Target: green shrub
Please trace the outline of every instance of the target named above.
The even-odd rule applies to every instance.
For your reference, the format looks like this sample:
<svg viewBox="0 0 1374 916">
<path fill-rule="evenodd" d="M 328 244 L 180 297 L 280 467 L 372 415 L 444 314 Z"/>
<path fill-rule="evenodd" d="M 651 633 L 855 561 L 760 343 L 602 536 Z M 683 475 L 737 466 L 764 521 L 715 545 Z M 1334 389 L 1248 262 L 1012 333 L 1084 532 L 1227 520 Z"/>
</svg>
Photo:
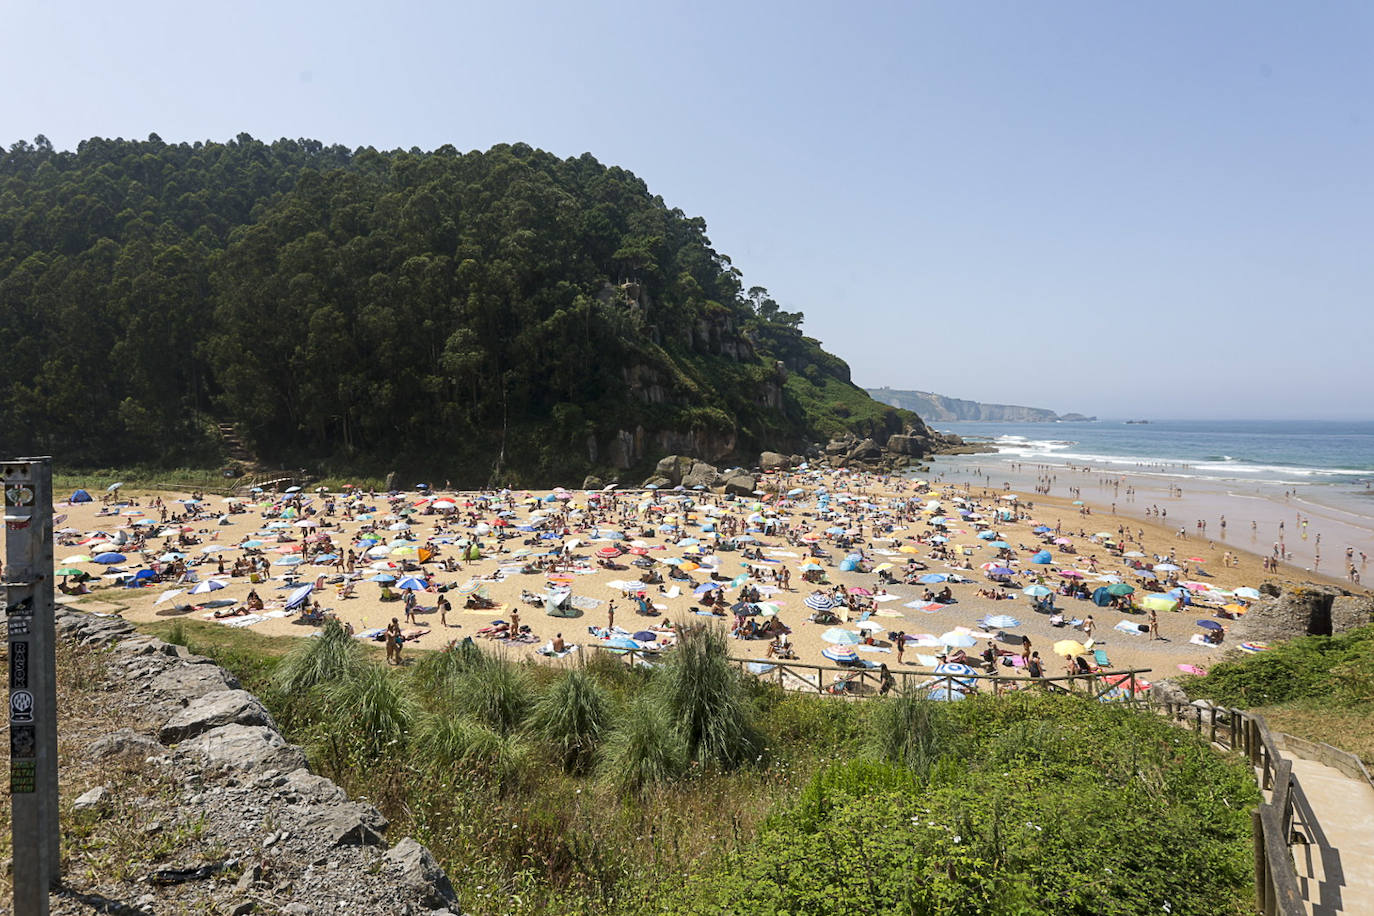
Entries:
<svg viewBox="0 0 1374 916">
<path fill-rule="evenodd" d="M 322 685 L 319 690 L 322 707 L 322 722 L 337 765 L 345 765 L 339 750 L 347 749 L 363 760 L 374 760 L 386 755 L 403 758 L 407 736 L 417 717 L 417 711 L 412 700 L 403 689 L 398 678 L 381 665 L 361 664 L 339 677 Z"/>
<path fill-rule="evenodd" d="M 944 711 L 948 708 L 948 704 L 912 696 L 877 699 L 870 718 L 870 750 L 879 759 L 902 765 L 923 779 L 947 747 L 947 728 L 944 723 Z"/>
<path fill-rule="evenodd" d="M 303 640 L 283 657 L 275 672 L 275 681 L 278 688 L 288 695 L 304 693 L 318 686 L 336 681 L 363 668 L 376 667 L 364 664 L 362 649 L 335 619 L 327 618 L 318 637 Z"/>
<path fill-rule="evenodd" d="M 555 682 L 536 702 L 529 724 L 532 731 L 569 773 L 582 772 L 590 766 L 596 752 L 608 729 L 610 713 L 606 692 L 591 674 L 583 670 L 572 670 Z"/>
<path fill-rule="evenodd" d="M 723 633 L 718 626 L 694 625 L 683 628 L 678 645 L 663 668 L 656 676 L 653 688 L 669 718 L 681 732 L 687 751 L 695 761 L 728 769 L 759 758 L 764 750 L 764 740 L 754 724 L 754 709 L 738 671 L 730 663 Z"/>
<path fill-rule="evenodd" d="M 525 667 L 500 657 L 484 656 L 483 663 L 464 668 L 452 683 L 448 699 L 459 711 L 491 729 L 504 734 L 512 733 L 520 727 L 532 708 L 533 698 L 530 674 Z"/>
<path fill-rule="evenodd" d="M 687 768 L 687 746 L 681 732 L 665 714 L 662 705 L 649 697 L 643 697 L 632 702 L 620 715 L 606 741 L 598 770 L 601 779 L 620 795 L 636 795 L 651 786 L 667 783 L 683 775 Z"/>
</svg>

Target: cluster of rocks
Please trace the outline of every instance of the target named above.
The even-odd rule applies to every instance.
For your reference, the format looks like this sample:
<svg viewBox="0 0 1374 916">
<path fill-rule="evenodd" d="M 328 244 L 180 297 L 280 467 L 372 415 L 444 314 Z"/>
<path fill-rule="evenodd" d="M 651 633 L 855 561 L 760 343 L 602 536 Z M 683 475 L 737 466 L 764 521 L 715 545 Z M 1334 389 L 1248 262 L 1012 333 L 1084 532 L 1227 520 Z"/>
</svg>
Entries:
<svg viewBox="0 0 1374 916">
<path fill-rule="evenodd" d="M 805 464 L 811 467 L 848 468 L 853 470 L 888 473 L 919 465 L 920 460 L 928 455 L 986 450 L 981 446 L 969 446 L 958 437 L 937 433 L 923 426 L 919 428 L 909 427 L 901 434 L 887 436 L 881 443 L 872 437 L 861 438 L 851 434 L 832 440 L 824 445 L 814 444 L 802 455 L 765 451 L 760 454 L 757 469 L 764 474 L 791 469 Z M 658 462 L 653 474 L 642 482 L 644 487 L 697 489 L 743 496 L 753 494 L 759 486 L 759 475 L 743 468 L 721 469 L 701 459 L 687 455 L 669 455 Z M 599 478 L 589 477 L 584 482 L 584 488 L 600 487 L 603 483 Z"/>
<path fill-rule="evenodd" d="M 1263 597 L 1252 605 L 1245 615 L 1231 626 L 1228 642 L 1270 642 L 1310 635 L 1336 635 L 1374 622 L 1374 598 L 1367 594 L 1356 594 L 1338 586 L 1311 583 L 1283 586 L 1267 582 L 1260 590 Z"/>
<path fill-rule="evenodd" d="M 102 880 L 96 888 L 68 888 L 53 897 L 53 913 L 85 914 L 93 911 L 250 913 L 457 914 L 455 890 L 429 850 L 409 837 L 387 848 L 387 819 L 372 805 L 351 799 L 335 782 L 311 772 L 302 749 L 284 740 L 268 710 L 227 671 L 180 646 L 138 633 L 125 621 L 61 608 L 57 620 L 59 634 L 82 644 L 110 647 L 105 667 L 106 689 L 117 691 L 146 727 L 120 729 L 87 742 L 82 754 L 101 768 L 123 759 L 155 771 L 161 784 L 177 786 L 175 799 L 117 799 L 118 789 L 96 784 L 73 803 L 73 816 L 100 817 L 122 801 L 131 806 L 160 805 L 160 820 L 197 826 L 195 847 L 179 850 L 187 867 L 161 868 L 123 886 Z"/>
</svg>

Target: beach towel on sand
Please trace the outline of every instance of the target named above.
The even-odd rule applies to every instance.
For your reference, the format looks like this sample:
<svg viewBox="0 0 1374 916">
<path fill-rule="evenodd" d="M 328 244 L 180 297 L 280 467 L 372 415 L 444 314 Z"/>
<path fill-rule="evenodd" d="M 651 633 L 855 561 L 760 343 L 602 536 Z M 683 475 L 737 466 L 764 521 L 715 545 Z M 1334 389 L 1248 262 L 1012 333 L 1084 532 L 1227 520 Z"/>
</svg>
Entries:
<svg viewBox="0 0 1374 916">
<path fill-rule="evenodd" d="M 564 658 L 580 648 L 577 644 L 565 644 L 565 648 L 560 652 L 554 651 L 552 641 L 550 641 L 543 646 L 536 650 L 538 654 L 548 657 L 555 658 Z"/>
</svg>

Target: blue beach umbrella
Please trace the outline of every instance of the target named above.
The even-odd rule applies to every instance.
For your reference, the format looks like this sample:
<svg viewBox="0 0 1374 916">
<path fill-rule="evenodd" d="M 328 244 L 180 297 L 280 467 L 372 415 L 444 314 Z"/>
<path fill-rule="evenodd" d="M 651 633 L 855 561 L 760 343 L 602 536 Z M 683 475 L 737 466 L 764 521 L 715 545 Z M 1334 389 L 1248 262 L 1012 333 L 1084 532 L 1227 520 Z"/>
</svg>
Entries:
<svg viewBox="0 0 1374 916">
<path fill-rule="evenodd" d="M 841 663 L 852 663 L 857 661 L 858 657 L 854 650 L 847 646 L 831 646 L 823 650 L 822 655 L 826 658 Z"/>
<path fill-rule="evenodd" d="M 403 578 L 397 583 L 397 587 L 404 590 L 419 591 L 426 589 L 429 585 L 423 579 L 413 576 L 408 576 Z"/>
<path fill-rule="evenodd" d="M 925 584 L 936 584 L 945 582 L 948 578 L 947 574 L 929 573 L 919 577 L 918 582 Z"/>
<path fill-rule="evenodd" d="M 858 644 L 861 640 L 858 634 L 852 631 L 837 627 L 833 627 L 826 630 L 822 635 L 822 639 L 827 642 L 839 645 L 853 645 Z"/>
<path fill-rule="evenodd" d="M 396 581 L 396 577 L 392 575 L 384 573 L 380 573 L 370 578 L 367 581 L 382 583 L 391 583 Z"/>
<path fill-rule="evenodd" d="M 1000 540 L 990 541 L 989 546 L 996 549 L 1009 549 L 1010 545 L 1006 542 Z"/>
<path fill-rule="evenodd" d="M 313 591 L 313 584 L 307 584 L 293 591 L 289 597 L 285 606 L 285 610 L 293 610 L 301 606 Z"/>
<path fill-rule="evenodd" d="M 1020 620 L 1009 615 L 990 615 L 984 619 L 983 623 L 990 628 L 1004 629 L 1014 628 L 1020 626 Z"/>
<path fill-rule="evenodd" d="M 105 565 L 111 565 L 127 561 L 127 557 L 123 554 L 112 552 L 108 552 L 97 555 L 93 558 L 93 562 Z"/>
<path fill-rule="evenodd" d="M 1022 593 L 1030 597 L 1037 598 L 1046 596 L 1052 594 L 1052 590 L 1042 585 L 1032 585 L 1023 589 Z"/>
</svg>

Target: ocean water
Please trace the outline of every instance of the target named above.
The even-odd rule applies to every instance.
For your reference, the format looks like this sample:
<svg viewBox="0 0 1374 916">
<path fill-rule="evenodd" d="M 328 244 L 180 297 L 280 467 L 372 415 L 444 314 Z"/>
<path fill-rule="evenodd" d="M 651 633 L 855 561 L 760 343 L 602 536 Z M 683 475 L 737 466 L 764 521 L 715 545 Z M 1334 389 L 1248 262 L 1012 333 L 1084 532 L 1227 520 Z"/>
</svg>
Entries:
<svg viewBox="0 0 1374 916">
<path fill-rule="evenodd" d="M 945 481 L 1011 487 L 1026 492 L 1047 484 L 1054 495 L 1065 496 L 1070 488 L 1098 510 L 1138 516 L 1163 506 L 1168 518 L 1192 529 L 1197 520 L 1207 520 L 1208 532 L 1254 552 L 1267 553 L 1282 548 L 1296 565 L 1341 577 L 1345 547 L 1374 556 L 1374 422 L 1153 420 L 1145 425 L 1108 420 L 1084 423 L 998 423 L 936 422 L 934 428 L 995 446 L 996 454 L 939 457 L 931 463 L 933 474 Z M 1229 518 L 1229 530 L 1219 523 Z"/>
<path fill-rule="evenodd" d="M 953 422 L 933 424 L 940 430 L 991 442 L 1008 461 L 1062 465 L 1090 465 L 1103 471 L 1149 470 L 1162 475 L 1244 481 L 1281 486 L 1333 485 L 1361 490 L 1374 481 L 1374 422 L 1173 420 L 1134 424 L 1118 421 L 1071 423 L 987 423 Z"/>
</svg>

